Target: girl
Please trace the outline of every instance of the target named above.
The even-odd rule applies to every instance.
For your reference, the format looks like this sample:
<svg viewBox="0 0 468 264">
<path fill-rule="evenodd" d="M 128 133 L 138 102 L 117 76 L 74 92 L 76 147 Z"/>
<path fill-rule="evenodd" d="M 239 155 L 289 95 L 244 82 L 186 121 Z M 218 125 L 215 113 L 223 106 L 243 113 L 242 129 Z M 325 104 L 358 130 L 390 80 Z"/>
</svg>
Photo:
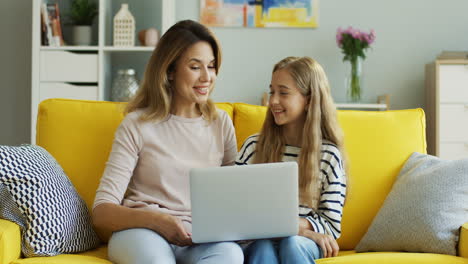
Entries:
<svg viewBox="0 0 468 264">
<path fill-rule="evenodd" d="M 148 63 L 142 85 L 134 98 L 127 106 L 127 114 L 116 132 L 112 149 L 96 195 L 93 210 L 93 220 L 96 231 L 104 241 L 109 240 L 108 251 L 109 258 L 112 262 L 128 264 L 141 263 L 234 263 L 239 264 L 243 262 L 243 252 L 237 244 L 231 242 L 191 245 L 191 218 L 189 188 L 189 169 L 195 167 L 221 166 L 234 164 L 236 153 L 236 142 L 232 122 L 225 112 L 217 110 L 209 98 L 221 63 L 221 49 L 215 37 L 205 26 L 193 21 L 187 20 L 177 23 L 168 30 L 160 40 Z"/>
<path fill-rule="evenodd" d="M 336 109 L 331 96 L 328 80 L 322 67 L 315 61 L 308 57 L 287 57 L 279 62 L 274 66 L 270 88 L 269 104 L 266 119 L 260 134 L 250 136 L 244 143 L 236 161 L 236 165 L 288 161 L 297 161 L 299 166 L 299 211 L 300 223 L 298 235 L 277 240 L 258 240 L 250 244 L 244 251 L 247 263 L 315 263 L 313 259 L 336 256 L 339 250 L 336 240 L 340 235 L 343 204 L 345 199 L 346 188 L 345 165 L 342 157 L 343 145 L 342 133 L 337 121 Z"/>
</svg>

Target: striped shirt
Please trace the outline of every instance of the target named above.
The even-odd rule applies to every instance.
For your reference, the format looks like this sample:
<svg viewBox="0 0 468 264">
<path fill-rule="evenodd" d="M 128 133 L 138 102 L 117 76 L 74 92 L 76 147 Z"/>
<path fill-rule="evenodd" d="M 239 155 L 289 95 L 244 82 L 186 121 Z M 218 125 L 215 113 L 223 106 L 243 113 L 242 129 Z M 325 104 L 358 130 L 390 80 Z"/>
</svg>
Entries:
<svg viewBox="0 0 468 264">
<path fill-rule="evenodd" d="M 299 216 L 304 217 L 310 222 L 315 232 L 330 235 L 337 239 L 341 234 L 341 223 L 343 207 L 346 193 L 346 185 L 345 170 L 342 162 L 340 150 L 334 144 L 328 141 L 323 141 L 321 149 L 320 174 L 320 178 L 322 182 L 320 199 L 318 209 L 314 210 L 304 205 L 299 205 Z M 236 165 L 243 165 L 252 164 L 259 135 L 255 134 L 246 139 L 242 146 L 240 151 L 236 159 Z M 285 152 L 281 161 L 297 161 L 301 148 L 288 145 L 286 145 Z"/>
</svg>

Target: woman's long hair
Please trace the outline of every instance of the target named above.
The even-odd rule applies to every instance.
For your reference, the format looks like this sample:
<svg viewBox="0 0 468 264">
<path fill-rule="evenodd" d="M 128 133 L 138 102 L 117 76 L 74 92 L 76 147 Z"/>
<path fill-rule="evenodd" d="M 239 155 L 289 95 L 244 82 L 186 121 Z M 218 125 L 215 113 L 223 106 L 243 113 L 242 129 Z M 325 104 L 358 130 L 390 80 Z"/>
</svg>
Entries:
<svg viewBox="0 0 468 264">
<path fill-rule="evenodd" d="M 176 62 L 190 46 L 200 41 L 205 41 L 209 43 L 213 51 L 215 58 L 215 68 L 217 74 L 221 64 L 221 49 L 218 41 L 212 32 L 204 26 L 194 21 L 188 20 L 183 20 L 173 25 L 160 39 L 147 64 L 142 83 L 136 94 L 127 105 L 125 112 L 128 113 L 141 109 L 145 109 L 141 118 L 144 120 L 161 120 L 167 117 L 171 110 L 172 98 L 174 94 L 174 89 L 171 85 L 168 75 L 175 70 Z M 199 105 L 197 102 L 197 107 L 205 118 L 210 122 L 217 118 L 217 113 L 216 108 L 212 100 L 208 99 L 206 103 Z"/>
<path fill-rule="evenodd" d="M 303 129 L 303 135 L 301 152 L 298 158 L 299 172 L 299 183 L 300 203 L 316 210 L 319 202 L 322 180 L 320 176 L 321 145 L 323 140 L 327 140 L 335 144 L 342 154 L 343 164 L 345 155 L 343 149 L 343 134 L 337 120 L 336 107 L 331 96 L 329 83 L 323 68 L 314 60 L 308 57 L 287 57 L 279 62 L 274 66 L 273 73 L 279 70 L 287 70 L 295 81 L 298 88 L 303 96 L 307 96 L 309 100 L 306 112 L 306 118 Z M 256 148 L 254 163 L 261 163 L 278 162 L 282 161 L 283 154 L 285 150 L 285 138 L 283 134 L 282 126 L 277 126 L 270 108 L 268 108 L 265 121 L 260 134 Z"/>
</svg>

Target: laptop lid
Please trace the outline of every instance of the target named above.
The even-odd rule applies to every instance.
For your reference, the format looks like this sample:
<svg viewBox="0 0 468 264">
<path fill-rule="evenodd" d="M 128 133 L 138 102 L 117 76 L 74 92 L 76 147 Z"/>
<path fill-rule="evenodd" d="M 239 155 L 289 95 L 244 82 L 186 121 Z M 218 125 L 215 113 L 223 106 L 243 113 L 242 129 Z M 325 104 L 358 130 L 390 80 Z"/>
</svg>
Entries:
<svg viewBox="0 0 468 264">
<path fill-rule="evenodd" d="M 296 161 L 275 163 L 205 168 L 195 168 L 190 171 L 190 180 L 192 215 L 192 242 L 197 243 L 283 237 L 296 235 L 298 231 L 298 168 Z"/>
</svg>

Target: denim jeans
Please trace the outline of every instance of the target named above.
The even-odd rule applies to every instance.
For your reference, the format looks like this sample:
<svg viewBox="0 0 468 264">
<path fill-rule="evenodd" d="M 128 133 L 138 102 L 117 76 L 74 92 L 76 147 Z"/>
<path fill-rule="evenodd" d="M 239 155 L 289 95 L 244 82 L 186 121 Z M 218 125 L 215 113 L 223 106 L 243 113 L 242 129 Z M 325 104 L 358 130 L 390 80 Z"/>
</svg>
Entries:
<svg viewBox="0 0 468 264">
<path fill-rule="evenodd" d="M 311 264 L 316 262 L 314 260 L 322 257 L 321 249 L 318 246 L 313 240 L 300 236 L 290 236 L 292 237 L 287 237 L 280 240 L 270 240 L 266 239 L 262 240 L 258 240 L 249 245 L 244 251 L 246 262 L 248 264 L 258 264 L 262 263 L 275 264 L 294 264 L 296 263 Z"/>
<path fill-rule="evenodd" d="M 108 252 L 109 260 L 118 264 L 150 264 L 154 263 L 175 264 L 217 264 L 221 263 L 232 264 L 243 264 L 243 254 L 242 250 L 238 244 L 231 242 L 208 243 L 191 246 L 181 247 L 170 244 L 162 237 L 157 233 L 148 229 L 136 228 L 115 232 L 112 236 L 108 245 Z"/>
</svg>

